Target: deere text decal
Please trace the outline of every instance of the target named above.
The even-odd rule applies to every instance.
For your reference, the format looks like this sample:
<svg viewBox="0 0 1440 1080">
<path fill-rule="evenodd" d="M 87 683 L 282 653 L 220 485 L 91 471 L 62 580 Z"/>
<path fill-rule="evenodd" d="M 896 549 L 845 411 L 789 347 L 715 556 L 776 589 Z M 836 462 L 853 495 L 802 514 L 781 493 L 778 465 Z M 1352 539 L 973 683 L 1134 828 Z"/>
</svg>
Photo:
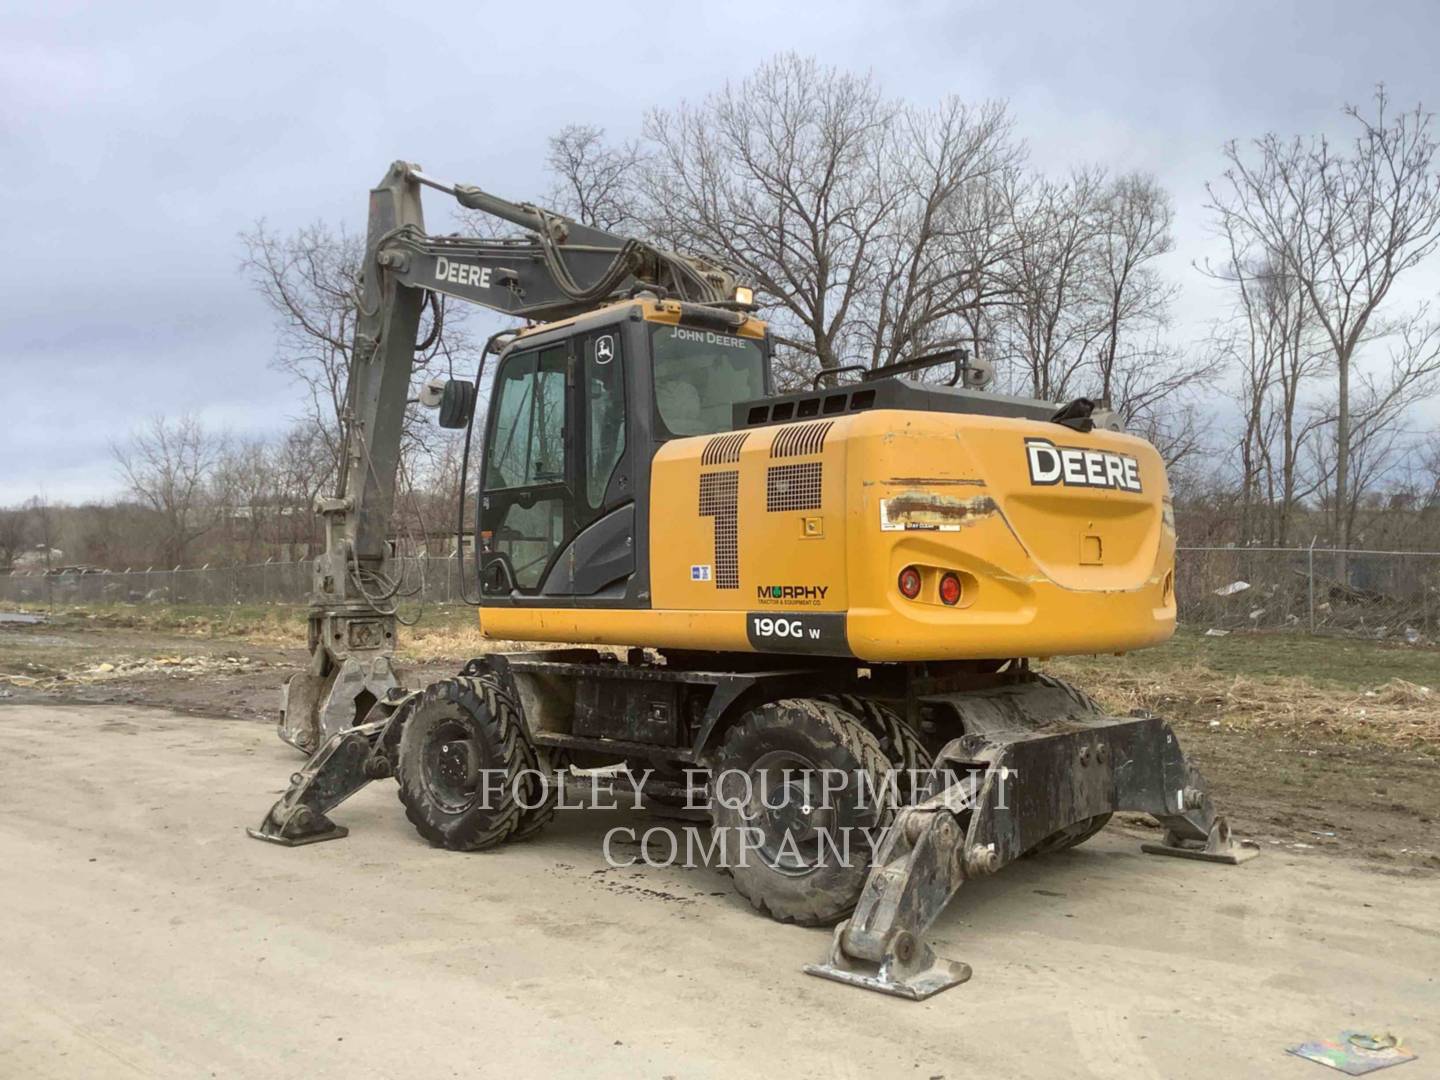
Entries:
<svg viewBox="0 0 1440 1080">
<path fill-rule="evenodd" d="M 1107 488 L 1135 493 L 1142 492 L 1138 462 L 1133 456 L 1107 451 L 1061 446 L 1042 438 L 1030 438 L 1025 440 L 1030 479 L 1032 484 L 1039 486 L 1059 485 L 1094 488 Z"/>
</svg>

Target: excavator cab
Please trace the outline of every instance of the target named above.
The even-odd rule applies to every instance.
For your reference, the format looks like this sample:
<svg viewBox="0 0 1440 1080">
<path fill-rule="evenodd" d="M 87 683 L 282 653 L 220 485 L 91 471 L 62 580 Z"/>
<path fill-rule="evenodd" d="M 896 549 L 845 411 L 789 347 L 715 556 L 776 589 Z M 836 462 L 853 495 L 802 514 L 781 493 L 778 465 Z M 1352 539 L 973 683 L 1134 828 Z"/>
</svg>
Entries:
<svg viewBox="0 0 1440 1080">
<path fill-rule="evenodd" d="M 477 528 L 482 607 L 553 607 L 571 604 L 639 608 L 649 603 L 650 464 L 659 448 L 670 440 L 729 431 L 736 404 L 763 397 L 771 391 L 769 343 L 762 323 L 740 312 L 697 310 L 688 304 L 641 299 L 610 306 L 586 317 L 523 334 L 504 349 L 495 365 L 489 407 L 485 416 Z"/>
</svg>

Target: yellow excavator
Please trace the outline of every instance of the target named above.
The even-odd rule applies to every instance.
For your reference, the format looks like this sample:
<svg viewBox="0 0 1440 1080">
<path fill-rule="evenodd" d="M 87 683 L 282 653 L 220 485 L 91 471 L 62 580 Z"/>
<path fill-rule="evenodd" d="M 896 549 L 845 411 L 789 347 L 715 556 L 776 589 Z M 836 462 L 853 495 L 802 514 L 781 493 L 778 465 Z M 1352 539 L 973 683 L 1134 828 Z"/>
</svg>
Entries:
<svg viewBox="0 0 1440 1080">
<path fill-rule="evenodd" d="M 327 813 L 370 780 L 395 776 L 408 818 L 431 844 L 460 851 L 494 847 L 534 836 L 554 814 L 566 773 L 609 764 L 639 768 L 648 800 L 704 802 L 719 863 L 755 908 L 782 922 L 836 926 L 830 956 L 807 972 L 918 1000 L 969 978 L 968 966 L 936 957 L 922 936 L 962 883 L 1023 856 L 1071 848 L 1097 833 L 1117 809 L 1153 814 L 1166 833 L 1148 852 L 1236 864 L 1256 851 L 1234 839 L 1168 724 L 1153 715 L 1109 716 L 1082 691 L 1032 668 L 1034 658 L 1132 650 L 1167 640 L 1175 628 L 1174 522 L 1162 458 L 1091 401 L 1043 402 L 989 392 L 989 367 L 959 348 L 874 369 L 827 370 L 808 391 L 775 391 L 771 337 L 748 288 L 724 267 L 435 178 L 398 161 L 372 191 L 358 325 L 345 417 L 345 455 L 336 492 L 319 501 L 327 548 L 315 561 L 308 669 L 287 683 L 280 736 L 312 756 L 252 836 L 292 846 L 346 835 Z M 486 344 L 492 391 L 483 415 L 472 549 L 480 629 L 486 638 L 563 646 L 476 656 L 453 678 L 407 690 L 393 663 L 399 583 L 388 538 L 404 415 L 417 351 L 432 344 L 450 300 L 468 301 L 527 321 Z M 521 228 L 518 238 L 480 239 L 426 234 L 420 206 L 423 186 Z M 482 375 L 422 388 L 442 426 L 467 431 L 458 521 L 465 532 L 471 432 Z"/>
</svg>

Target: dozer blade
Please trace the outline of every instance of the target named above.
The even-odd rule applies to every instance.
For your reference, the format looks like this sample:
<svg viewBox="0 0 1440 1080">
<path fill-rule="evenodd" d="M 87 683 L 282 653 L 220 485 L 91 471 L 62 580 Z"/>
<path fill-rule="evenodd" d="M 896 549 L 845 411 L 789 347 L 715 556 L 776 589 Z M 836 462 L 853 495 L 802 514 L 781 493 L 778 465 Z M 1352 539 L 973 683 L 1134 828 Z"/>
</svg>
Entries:
<svg viewBox="0 0 1440 1080">
<path fill-rule="evenodd" d="M 1165 844 L 1144 846 L 1157 853 L 1236 863 L 1257 853 L 1234 843 L 1225 820 L 1216 813 L 1197 770 L 1185 759 L 1170 726 L 1156 717 L 1069 719 L 1051 729 L 981 732 L 954 740 L 940 752 L 923 802 L 901 811 L 880 846 L 854 915 L 836 928 L 828 960 L 805 968 L 810 974 L 918 1001 L 969 979 L 972 970 L 963 963 L 939 959 L 922 937 L 966 879 L 995 872 L 1060 832 L 1118 810 L 1147 812 L 1167 828 Z"/>
<path fill-rule="evenodd" d="M 399 736 L 408 707 L 419 694 L 396 689 L 374 705 L 363 723 L 331 735 L 299 771 L 292 775 L 289 788 L 270 810 L 257 828 L 246 829 L 250 837 L 290 847 L 342 838 L 349 832 L 329 819 L 327 813 L 371 781 L 393 775 Z"/>
</svg>

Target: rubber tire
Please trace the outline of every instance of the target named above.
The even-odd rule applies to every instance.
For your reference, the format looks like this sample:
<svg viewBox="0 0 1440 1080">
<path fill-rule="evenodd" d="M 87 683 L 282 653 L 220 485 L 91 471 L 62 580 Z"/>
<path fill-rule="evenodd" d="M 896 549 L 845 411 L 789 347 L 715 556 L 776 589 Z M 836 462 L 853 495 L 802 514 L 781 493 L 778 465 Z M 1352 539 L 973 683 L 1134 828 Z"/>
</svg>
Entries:
<svg viewBox="0 0 1440 1080">
<path fill-rule="evenodd" d="M 452 850 L 472 851 L 493 848 L 511 835 L 521 820 L 522 809 L 515 797 L 513 780 L 526 763 L 524 748 L 527 744 L 514 703 L 491 677 L 452 678 L 429 685 L 413 708 L 401 736 L 397 774 L 399 796 L 408 818 L 422 837 L 434 845 Z M 502 789 L 488 807 L 472 806 L 456 813 L 437 804 L 427 787 L 423 774 L 423 750 L 430 733 L 438 723 L 456 719 L 468 731 L 470 738 L 480 744 L 484 768 L 504 770 L 506 779 Z"/>
<path fill-rule="evenodd" d="M 877 739 L 852 715 L 829 702 L 813 699 L 784 699 L 749 710 L 727 731 L 719 749 L 716 767 L 717 775 L 731 769 L 746 770 L 765 753 L 779 749 L 802 754 L 821 768 L 867 771 L 873 792 L 880 789 L 890 764 Z M 804 875 L 789 875 L 776 870 L 752 850 L 741 863 L 726 866 L 737 891 L 759 911 L 780 922 L 809 926 L 831 925 L 851 913 L 863 889 L 870 867 L 869 859 L 834 860 Z M 717 798 L 711 805 L 712 829 L 739 829 L 748 827 L 738 808 L 725 807 Z M 893 818 L 893 807 L 871 807 L 864 814 L 868 828 L 887 829 Z M 850 853 L 871 851 L 863 836 L 851 843 Z"/>
<path fill-rule="evenodd" d="M 538 781 L 526 785 L 525 804 L 514 829 L 504 841 L 508 843 L 520 842 L 529 839 L 542 830 L 556 815 L 560 791 L 554 783 L 554 773 L 569 771 L 569 756 L 562 750 L 534 746 L 522 736 L 520 741 L 522 754 L 525 759 L 524 770 L 537 770 L 547 778 L 543 802 L 537 803 L 537 797 L 541 794 L 537 787 Z"/>
<path fill-rule="evenodd" d="M 913 804 L 917 792 L 923 788 L 923 781 L 917 786 L 908 782 L 933 769 L 933 756 L 921 741 L 919 734 L 894 710 L 876 701 L 854 694 L 824 695 L 821 699 L 839 706 L 857 719 L 874 735 L 893 768 L 902 772 L 907 780 L 900 792 L 907 804 Z"/>
<path fill-rule="evenodd" d="M 1092 711 L 1096 714 L 1102 716 L 1106 715 L 1105 710 L 1092 697 L 1080 690 L 1068 681 L 1045 673 L 1035 673 L 1034 678 L 1039 683 L 1060 689 L 1069 695 L 1083 711 Z"/>
</svg>

